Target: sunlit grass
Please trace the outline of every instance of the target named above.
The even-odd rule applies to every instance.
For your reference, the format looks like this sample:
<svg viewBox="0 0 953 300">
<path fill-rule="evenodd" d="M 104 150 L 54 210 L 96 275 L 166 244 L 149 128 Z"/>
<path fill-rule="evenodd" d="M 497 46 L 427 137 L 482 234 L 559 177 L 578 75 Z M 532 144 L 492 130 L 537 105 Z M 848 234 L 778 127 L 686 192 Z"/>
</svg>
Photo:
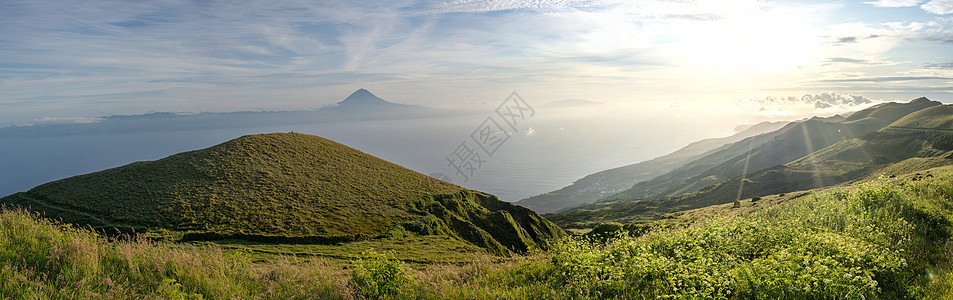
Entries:
<svg viewBox="0 0 953 300">
<path fill-rule="evenodd" d="M 0 199 L 0 203 L 8 203 L 74 224 L 113 231 L 120 228 L 124 232 L 177 241 L 203 241 L 233 239 L 271 243 L 324 244 L 370 240 L 389 237 L 442 235 L 484 248 L 492 253 L 504 255 L 537 247 L 545 248 L 547 239 L 566 235 L 562 229 L 527 209 L 506 203 L 491 195 L 466 189 L 432 178 L 321 137 L 294 133 L 274 133 L 244 136 L 209 148 L 177 154 L 157 161 L 135 163 L 120 167 L 52 182 Z"/>
<path fill-rule="evenodd" d="M 256 252 L 222 248 L 215 244 L 192 245 L 162 242 L 108 240 L 91 232 L 57 224 L 16 209 L 0 211 L 0 297 L 13 298 L 117 299 L 134 298 L 197 299 L 363 299 L 576 299 L 595 298 L 622 299 L 657 298 L 742 299 L 863 299 L 941 298 L 953 294 L 951 223 L 953 212 L 953 167 L 925 173 L 879 179 L 874 182 L 743 202 L 739 209 L 728 205 L 715 206 L 640 225 L 635 236 L 621 233 L 608 239 L 568 238 L 554 244 L 553 250 L 506 258 L 474 253 L 469 261 L 460 263 L 405 263 L 399 249 L 355 252 L 352 259 L 329 259 L 307 254 L 309 247 L 294 248 L 296 253 L 274 254 L 263 260 Z M 252 249 L 276 250 L 265 246 L 248 246 Z"/>
<path fill-rule="evenodd" d="M 553 262 L 565 289 L 574 297 L 637 297 L 765 298 L 931 298 L 950 293 L 949 243 L 953 193 L 949 174 L 934 179 L 913 181 L 907 177 L 851 187 L 817 192 L 773 206 L 751 210 L 742 214 L 711 217 L 694 226 L 661 228 L 639 237 L 619 236 L 605 243 L 578 238 L 561 244 L 553 253 Z M 708 213 L 730 211 L 729 206 L 722 206 Z"/>
<path fill-rule="evenodd" d="M 288 294 L 333 295 L 341 292 L 336 285 L 343 284 L 332 268 L 328 268 L 323 259 L 298 260 L 291 258 L 266 266 L 256 265 L 239 255 L 224 254 L 220 247 L 148 242 L 144 240 L 132 241 L 108 241 L 92 232 L 70 228 L 42 219 L 20 210 L 4 210 L 0 214 L 0 298 L 123 299 L 153 296 L 172 299 L 280 298 Z"/>
<path fill-rule="evenodd" d="M 274 133 L 244 136 L 209 148 L 176 154 L 156 161 L 134 163 L 120 167 L 52 182 L 5 198 L 3 202 L 12 203 L 40 211 L 68 222 L 106 228 L 131 228 L 139 232 L 160 228 L 179 233 L 187 232 L 219 237 L 235 235 L 258 237 L 262 239 L 307 238 L 330 241 L 364 239 L 379 235 L 398 223 L 420 217 L 405 210 L 407 204 L 428 195 L 457 192 L 463 188 L 434 179 L 335 142 L 317 136 L 293 133 Z"/>
</svg>

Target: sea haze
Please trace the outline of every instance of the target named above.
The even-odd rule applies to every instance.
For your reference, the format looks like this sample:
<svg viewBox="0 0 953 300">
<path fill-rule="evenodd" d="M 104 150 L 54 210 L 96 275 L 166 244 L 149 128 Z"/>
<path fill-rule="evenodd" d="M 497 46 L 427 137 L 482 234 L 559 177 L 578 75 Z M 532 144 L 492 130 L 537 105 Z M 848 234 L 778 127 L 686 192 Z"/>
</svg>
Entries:
<svg viewBox="0 0 953 300">
<path fill-rule="evenodd" d="M 322 136 L 425 174 L 444 173 L 457 185 L 494 194 L 506 201 L 514 201 L 563 187 L 588 174 L 648 159 L 668 153 L 693 141 L 704 138 L 729 135 L 735 124 L 717 123 L 716 118 L 684 120 L 657 111 L 623 115 L 610 113 L 616 109 L 572 107 L 548 108 L 542 107 L 510 133 L 511 137 L 490 158 L 484 155 L 485 163 L 466 181 L 448 166 L 447 158 L 460 143 L 470 139 L 470 134 L 493 112 L 492 108 L 482 113 L 415 119 L 355 121 L 248 128 L 160 131 L 114 134 L 99 134 L 0 139 L 0 158 L 0 194 L 6 195 L 25 190 L 46 182 L 124 165 L 135 161 L 154 160 L 180 152 L 204 148 L 247 134 L 291 131 Z"/>
</svg>

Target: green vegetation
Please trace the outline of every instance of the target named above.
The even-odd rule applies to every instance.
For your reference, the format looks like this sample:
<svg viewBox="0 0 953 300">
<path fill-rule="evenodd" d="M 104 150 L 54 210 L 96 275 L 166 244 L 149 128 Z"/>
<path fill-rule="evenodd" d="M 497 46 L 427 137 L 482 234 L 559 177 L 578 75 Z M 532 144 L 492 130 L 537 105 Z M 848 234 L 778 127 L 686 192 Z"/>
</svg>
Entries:
<svg viewBox="0 0 953 300">
<path fill-rule="evenodd" d="M 378 295 L 388 298 L 412 295 L 421 299 L 488 299 L 499 298 L 534 299 L 552 292 L 541 280 L 546 262 L 543 256 L 504 258 L 475 254 L 464 264 L 416 264 L 413 268 L 398 261 L 395 255 L 368 252 L 360 258 L 345 262 L 310 256 L 300 257 L 292 254 L 274 255 L 264 262 L 248 251 L 224 249 L 216 244 L 195 245 L 145 240 L 109 240 L 86 229 L 77 229 L 47 220 L 22 210 L 5 208 L 0 211 L 0 298 L 29 299 L 119 299 L 142 298 L 177 299 L 350 299 L 373 298 Z"/>
<path fill-rule="evenodd" d="M 329 140 L 314 136 L 290 133 L 245 136 L 210 148 L 178 154 L 154 162 L 140 162 L 116 168 L 44 184 L 29 191 L 6 198 L 5 202 L 35 207 L 71 223 L 88 224 L 94 227 L 111 227 L 188 229 L 226 235 L 234 234 L 325 237 L 330 239 L 358 236 L 374 236 L 385 231 L 398 220 L 409 220 L 415 217 L 400 206 L 427 195 L 460 191 L 459 187 L 422 175 Z"/>
<path fill-rule="evenodd" d="M 755 202 L 743 200 L 739 209 L 727 204 L 677 213 L 658 221 L 639 224 L 608 224 L 601 238 L 574 237 L 553 244 L 552 250 L 508 258 L 474 254 L 469 262 L 458 264 L 403 264 L 397 252 L 369 252 L 344 262 L 309 256 L 277 254 L 263 261 L 248 251 L 221 247 L 215 244 L 192 245 L 164 242 L 109 240 L 88 230 L 61 225 L 20 210 L 0 210 L 0 297 L 105 299 L 136 298 L 188 299 L 267 298 L 312 299 L 490 299 L 670 298 L 815 299 L 856 298 L 875 299 L 942 298 L 953 294 L 950 249 L 953 245 L 953 166 L 912 174 L 887 177 L 851 186 L 765 197 Z"/>
<path fill-rule="evenodd" d="M 662 186 L 659 178 L 647 183 L 654 192 L 673 195 L 660 198 L 611 198 L 549 217 L 580 235 L 568 238 L 562 228 L 523 207 L 500 201 L 494 196 L 438 181 L 319 137 L 296 134 L 249 135 L 214 147 L 49 183 L 1 200 L 18 206 L 0 210 L 0 298 L 151 298 L 186 299 L 275 298 L 308 299 L 583 299 L 684 298 L 707 299 L 912 299 L 952 297 L 953 285 L 953 165 L 953 140 L 947 108 L 923 98 L 907 104 L 885 104 L 832 123 L 817 118 L 748 140 L 765 142 L 751 149 L 752 171 L 724 181 L 742 156 L 728 157 L 747 144 L 729 144 L 705 156 L 713 160 L 683 164 L 698 174 L 694 183 Z M 109 227 L 137 235 L 100 235 Z M 825 147 L 781 152 L 799 144 Z"/>
<path fill-rule="evenodd" d="M 498 200 L 495 196 L 466 190 L 453 194 L 436 195 L 425 197 L 411 204 L 411 211 L 425 216 L 412 222 L 405 222 L 398 225 L 394 229 L 418 235 L 427 235 L 438 234 L 456 237 L 487 249 L 492 253 L 503 254 L 513 251 L 523 253 L 535 248 L 547 249 L 550 239 L 566 236 L 562 229 L 528 209 Z"/>
<path fill-rule="evenodd" d="M 311 135 L 275 133 L 245 136 L 210 148 L 178 154 L 153 162 L 142 162 L 44 184 L 31 190 L 2 198 L 0 202 L 21 206 L 67 222 L 112 232 L 114 227 L 126 232 L 144 233 L 148 236 L 184 241 L 235 239 L 263 242 L 327 244 L 396 236 L 445 235 L 475 244 L 495 254 L 526 251 L 538 247 L 546 247 L 546 240 L 566 235 L 561 229 L 527 209 L 502 202 L 494 196 L 468 190 L 412 171 L 332 141 Z"/>
<path fill-rule="evenodd" d="M 349 283 L 360 295 L 370 298 L 408 298 L 412 297 L 407 287 L 414 283 L 413 277 L 409 273 L 403 263 L 387 255 L 374 252 L 362 253 L 365 257 L 356 263 L 350 279 Z"/>
<path fill-rule="evenodd" d="M 520 200 L 516 204 L 532 209 L 539 213 L 550 213 L 596 201 L 632 187 L 635 183 L 652 179 L 704 157 L 708 157 L 713 153 L 723 152 L 734 143 L 746 138 L 775 131 L 790 123 L 788 122 L 763 122 L 749 127 L 729 137 L 705 139 L 688 145 L 670 154 L 650 160 L 607 170 L 588 175 L 561 189 Z M 763 135 L 762 138 L 770 138 L 774 135 Z"/>
<path fill-rule="evenodd" d="M 953 105 L 943 105 L 921 110 L 906 116 L 889 125 L 889 127 L 912 128 L 918 128 L 922 129 L 926 128 L 948 130 L 953 130 Z"/>
<path fill-rule="evenodd" d="M 292 257 L 267 265 L 256 265 L 239 255 L 230 255 L 213 246 L 195 246 L 183 244 L 155 243 L 143 240 L 135 241 L 108 241 L 92 232 L 58 224 L 20 210 L 3 209 L 0 213 L 0 298 L 17 299 L 123 299 L 145 297 L 155 297 L 167 299 L 286 298 L 304 295 L 322 298 L 340 293 L 336 284 L 339 278 L 323 259 L 298 260 Z"/>
<path fill-rule="evenodd" d="M 860 137 L 864 134 L 878 130 L 911 113 L 927 108 L 941 105 L 940 102 L 931 101 L 925 98 L 920 98 L 906 103 L 889 103 L 862 110 L 853 114 L 845 120 L 837 122 L 818 118 L 807 120 L 766 135 L 757 136 L 734 143 L 725 149 L 689 163 L 664 175 L 639 183 L 615 196 L 606 198 L 607 201 L 659 199 L 693 193 L 742 175 L 745 170 L 751 172 L 762 170 L 794 161 L 844 140 Z"/>
<path fill-rule="evenodd" d="M 332 245 L 318 244 L 285 244 L 259 243 L 240 240 L 231 240 L 204 242 L 192 242 L 197 245 L 212 245 L 219 246 L 227 252 L 239 252 L 256 262 L 280 261 L 285 256 L 292 255 L 296 257 L 318 257 L 325 258 L 338 263 L 344 263 L 363 258 L 362 253 L 375 251 L 391 253 L 394 259 L 416 266 L 438 263 L 443 264 L 463 264 L 471 261 L 476 257 L 491 256 L 486 249 L 452 237 L 439 235 L 415 236 L 393 237 L 350 242 Z"/>
<path fill-rule="evenodd" d="M 951 282 L 949 253 L 953 196 L 953 182 L 948 169 L 942 178 L 911 182 L 909 177 L 864 184 L 854 187 L 819 191 L 797 197 L 778 197 L 781 203 L 764 204 L 766 200 L 745 203 L 745 211 L 732 214 L 731 204 L 703 209 L 691 215 L 697 220 L 659 222 L 651 232 L 635 237 L 621 235 L 604 244 L 580 238 L 562 244 L 552 253 L 555 266 L 564 266 L 559 273 L 575 297 L 597 297 L 623 295 L 630 298 L 647 297 L 753 298 L 762 299 L 868 298 L 934 298 L 951 293 Z"/>
<path fill-rule="evenodd" d="M 785 140 L 786 135 L 780 135 L 777 139 L 753 149 L 748 173 L 740 177 L 746 156 L 742 155 L 695 177 L 696 183 L 692 186 L 708 185 L 696 191 L 684 190 L 670 190 L 664 193 L 672 195 L 659 198 L 635 198 L 627 191 L 594 203 L 563 211 L 546 217 L 565 228 L 589 228 L 601 222 L 620 222 L 625 223 L 657 219 L 665 214 L 713 205 L 733 202 L 739 195 L 741 199 L 829 186 L 875 177 L 883 173 L 890 175 L 902 174 L 946 165 L 953 164 L 953 132 L 923 128 L 913 130 L 909 128 L 897 129 L 891 126 L 845 139 L 791 161 L 758 170 L 756 166 L 766 165 L 755 162 L 767 156 L 757 154 L 786 153 L 773 158 L 785 156 L 799 151 L 779 149 L 775 146 L 804 141 L 799 139 Z M 900 118 L 901 113 L 915 107 L 926 106 L 930 108 L 910 114 L 922 123 L 944 123 L 931 121 L 928 117 L 947 119 L 947 115 L 934 112 L 948 106 L 935 106 L 936 102 L 920 99 L 907 104 L 885 105 L 866 110 L 870 112 L 844 121 L 854 126 L 876 121 L 877 126 L 892 119 Z M 842 126 L 837 124 L 814 124 L 809 121 L 797 125 L 793 130 L 800 133 L 809 132 L 820 132 L 820 130 L 795 130 L 801 126 Z M 629 192 L 655 184 L 663 176 L 651 181 L 638 184 Z M 806 149 L 806 147 L 790 146 L 784 149 Z M 720 179 L 733 174 L 738 176 L 728 179 Z M 911 118 L 904 117 L 901 122 L 910 122 Z M 813 145 L 821 144 L 818 139 Z"/>
</svg>

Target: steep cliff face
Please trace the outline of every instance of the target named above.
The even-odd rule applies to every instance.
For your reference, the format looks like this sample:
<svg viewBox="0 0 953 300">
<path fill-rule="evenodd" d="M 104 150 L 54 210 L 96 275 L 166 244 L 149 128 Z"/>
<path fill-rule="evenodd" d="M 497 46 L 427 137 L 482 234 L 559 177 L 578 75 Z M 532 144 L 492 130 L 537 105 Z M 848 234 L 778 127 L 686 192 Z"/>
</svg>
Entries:
<svg viewBox="0 0 953 300">
<path fill-rule="evenodd" d="M 516 252 L 524 252 L 532 248 L 546 249 L 549 241 L 566 235 L 562 229 L 529 209 L 501 201 L 495 196 L 475 191 L 466 190 L 455 193 L 429 196 L 410 204 L 411 210 L 424 215 L 416 221 L 399 225 L 411 231 L 423 234 L 438 232 L 458 237 L 497 253 Z"/>
</svg>

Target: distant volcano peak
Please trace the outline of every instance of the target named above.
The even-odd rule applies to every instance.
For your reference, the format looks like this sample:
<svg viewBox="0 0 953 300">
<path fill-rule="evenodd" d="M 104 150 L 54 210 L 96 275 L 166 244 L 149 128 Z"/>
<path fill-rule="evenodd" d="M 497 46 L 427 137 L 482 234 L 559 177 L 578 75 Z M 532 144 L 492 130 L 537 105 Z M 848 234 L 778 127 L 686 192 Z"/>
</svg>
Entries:
<svg viewBox="0 0 953 300">
<path fill-rule="evenodd" d="M 337 103 L 338 106 L 347 106 L 358 105 L 362 106 L 366 105 L 385 104 L 394 104 L 378 97 L 369 91 L 363 88 L 361 88 L 350 95 L 342 101 Z"/>
</svg>

